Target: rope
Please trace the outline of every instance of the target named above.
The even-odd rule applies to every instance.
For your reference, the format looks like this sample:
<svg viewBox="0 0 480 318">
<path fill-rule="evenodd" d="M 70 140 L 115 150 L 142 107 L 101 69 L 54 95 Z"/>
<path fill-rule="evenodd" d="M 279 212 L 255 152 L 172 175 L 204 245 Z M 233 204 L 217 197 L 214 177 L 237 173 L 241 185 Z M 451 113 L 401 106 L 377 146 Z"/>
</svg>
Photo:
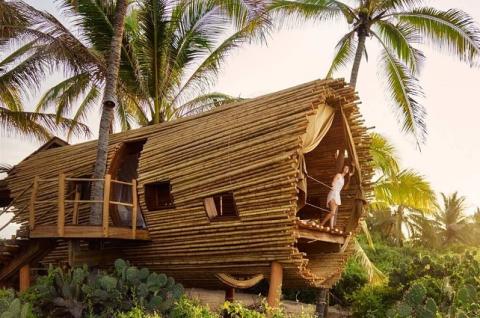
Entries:
<svg viewBox="0 0 480 318">
<path fill-rule="evenodd" d="M 307 174 L 306 173 L 307 178 L 308 178 L 328 188 L 332 190 L 332 187 L 329 185 L 321 181 L 314 178 Z"/>
<path fill-rule="evenodd" d="M 307 205 L 320 210 L 325 212 L 330 213 L 331 211 L 327 209 L 323 208 L 320 207 L 312 204 L 308 202 L 306 202 L 306 206 Z"/>
</svg>

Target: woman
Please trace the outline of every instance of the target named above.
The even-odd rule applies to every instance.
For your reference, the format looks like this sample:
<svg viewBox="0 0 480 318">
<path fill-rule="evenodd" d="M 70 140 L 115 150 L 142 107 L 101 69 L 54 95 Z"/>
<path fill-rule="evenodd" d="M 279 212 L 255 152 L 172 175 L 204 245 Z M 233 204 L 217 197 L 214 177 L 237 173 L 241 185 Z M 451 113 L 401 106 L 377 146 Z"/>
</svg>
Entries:
<svg viewBox="0 0 480 318">
<path fill-rule="evenodd" d="M 330 221 L 330 227 L 332 230 L 336 222 L 336 213 L 339 205 L 341 205 L 341 198 L 340 193 L 345 183 L 345 176 L 351 177 L 354 173 L 354 165 L 351 173 L 349 166 L 344 166 L 342 173 L 337 173 L 334 177 L 332 183 L 332 187 L 327 197 L 327 207 L 331 210 L 324 219 L 321 224 L 323 227 L 327 221 Z"/>
</svg>

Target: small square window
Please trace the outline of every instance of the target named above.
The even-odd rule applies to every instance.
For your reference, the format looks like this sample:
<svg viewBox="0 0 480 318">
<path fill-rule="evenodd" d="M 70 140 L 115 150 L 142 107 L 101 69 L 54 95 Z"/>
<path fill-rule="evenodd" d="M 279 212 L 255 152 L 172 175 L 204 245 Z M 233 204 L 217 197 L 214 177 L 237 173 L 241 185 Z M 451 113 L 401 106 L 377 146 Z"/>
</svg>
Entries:
<svg viewBox="0 0 480 318">
<path fill-rule="evenodd" d="M 170 181 L 163 181 L 150 183 L 144 185 L 145 195 L 145 200 L 148 210 L 152 211 L 164 209 L 169 209 L 174 207 L 174 201 L 173 197 L 171 193 L 171 186 Z"/>
<path fill-rule="evenodd" d="M 237 218 L 239 217 L 233 193 L 229 192 L 221 193 L 204 199 L 204 204 L 207 215 L 210 220 L 225 219 Z"/>
<path fill-rule="evenodd" d="M 76 180 L 68 182 L 67 196 L 69 200 L 88 200 L 90 199 L 91 191 L 91 183 L 90 181 L 82 180 Z M 84 176 L 77 177 L 75 178 L 84 179 L 88 179 L 92 177 L 89 175 L 82 175 Z"/>
</svg>

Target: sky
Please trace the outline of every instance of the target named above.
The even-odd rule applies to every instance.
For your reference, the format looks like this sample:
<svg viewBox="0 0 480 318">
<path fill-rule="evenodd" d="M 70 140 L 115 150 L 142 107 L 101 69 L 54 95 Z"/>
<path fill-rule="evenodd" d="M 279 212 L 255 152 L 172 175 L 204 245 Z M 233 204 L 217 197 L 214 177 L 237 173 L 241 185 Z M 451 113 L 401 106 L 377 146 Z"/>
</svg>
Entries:
<svg viewBox="0 0 480 318">
<path fill-rule="evenodd" d="M 425 53 L 426 59 L 419 79 L 426 95 L 421 101 L 428 113 L 427 121 L 428 135 L 426 142 L 419 151 L 413 138 L 402 133 L 383 88 L 377 66 L 379 47 L 370 39 L 367 40 L 368 62 L 362 61 L 357 87 L 362 102 L 360 109 L 366 119 L 366 124 L 385 136 L 397 147 L 402 167 L 414 169 L 424 175 L 431 183 L 435 191 L 449 194 L 455 191 L 466 197 L 468 213 L 472 213 L 476 207 L 480 207 L 480 131 L 480 68 L 471 68 L 445 53 L 426 45 L 419 46 Z M 214 90 L 245 98 L 258 96 L 324 77 L 334 54 L 335 45 L 348 28 L 344 25 L 331 23 L 323 24 L 303 23 L 273 31 L 266 43 L 252 43 L 236 50 L 226 59 Z M 41 144 L 24 138 L 0 136 L 0 163 L 16 164 Z M 456 8 L 464 10 L 480 23 L 480 0 L 430 0 L 425 3 L 440 9 Z M 53 1 L 45 0 L 29 0 L 28 3 L 39 9 L 46 10 L 62 19 Z M 99 112 L 94 112 L 88 122 L 95 131 L 99 121 Z M 60 81 L 62 77 L 55 76 L 44 83 L 46 88 Z M 335 76 L 349 79 L 349 69 L 339 71 Z M 38 96 L 33 96 L 27 106 L 33 108 L 34 102 Z"/>
</svg>

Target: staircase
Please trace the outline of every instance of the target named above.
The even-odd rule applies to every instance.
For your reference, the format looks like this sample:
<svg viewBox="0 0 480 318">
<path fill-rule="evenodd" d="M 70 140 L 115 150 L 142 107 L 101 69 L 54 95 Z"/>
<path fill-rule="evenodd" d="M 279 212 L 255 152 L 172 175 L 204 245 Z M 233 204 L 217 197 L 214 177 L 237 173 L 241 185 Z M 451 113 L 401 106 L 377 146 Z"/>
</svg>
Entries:
<svg viewBox="0 0 480 318">
<path fill-rule="evenodd" d="M 27 265 L 34 264 L 56 247 L 56 240 L 48 239 L 30 239 L 22 237 L 17 235 L 11 238 L 13 239 L 3 240 L 0 241 L 0 286 L 15 286 L 14 281 L 17 277 L 21 268 Z"/>
</svg>

